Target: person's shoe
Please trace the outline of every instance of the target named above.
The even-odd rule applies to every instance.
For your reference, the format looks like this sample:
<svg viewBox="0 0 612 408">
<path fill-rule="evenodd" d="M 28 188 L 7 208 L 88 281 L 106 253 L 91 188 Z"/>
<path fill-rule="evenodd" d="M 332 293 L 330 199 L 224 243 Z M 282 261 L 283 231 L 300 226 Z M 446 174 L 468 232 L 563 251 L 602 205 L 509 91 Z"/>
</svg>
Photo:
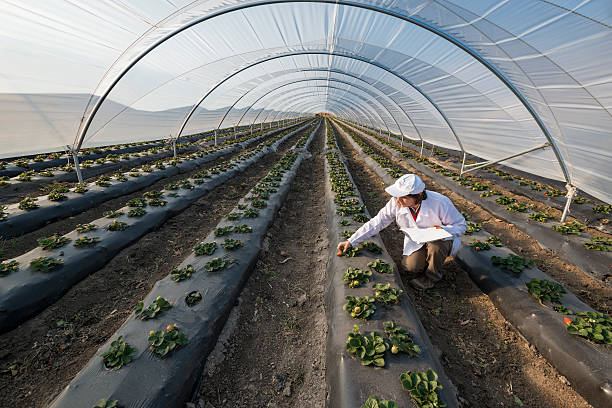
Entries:
<svg viewBox="0 0 612 408">
<path fill-rule="evenodd" d="M 430 289 L 434 287 L 435 283 L 426 277 L 425 278 L 424 276 L 413 279 L 409 282 L 411 285 L 413 287 L 420 290 L 425 290 Z"/>
</svg>

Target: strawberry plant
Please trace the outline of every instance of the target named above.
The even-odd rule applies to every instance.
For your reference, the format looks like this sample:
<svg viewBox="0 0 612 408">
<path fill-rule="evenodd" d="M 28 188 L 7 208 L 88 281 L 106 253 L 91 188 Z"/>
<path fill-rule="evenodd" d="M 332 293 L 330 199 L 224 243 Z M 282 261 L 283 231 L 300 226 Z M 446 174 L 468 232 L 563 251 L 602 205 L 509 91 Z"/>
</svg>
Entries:
<svg viewBox="0 0 612 408">
<path fill-rule="evenodd" d="M 607 205 L 603 204 L 605 205 L 598 205 L 594 206 L 592 210 L 593 210 L 594 213 L 599 213 L 603 214 L 608 215 L 612 212 L 612 205 Z"/>
<path fill-rule="evenodd" d="M 28 197 L 19 202 L 18 208 L 22 210 L 29 211 L 37 208 L 40 206 L 36 203 L 37 199 L 37 198 Z"/>
<path fill-rule="evenodd" d="M 196 291 L 192 291 L 190 292 L 186 292 L 185 295 L 185 301 L 188 306 L 191 307 L 198 303 L 202 300 L 202 295 L 200 292 Z"/>
<path fill-rule="evenodd" d="M 480 195 L 480 197 L 490 197 L 496 195 L 502 195 L 502 192 L 498 190 L 486 190 L 488 191 L 483 191 Z"/>
<path fill-rule="evenodd" d="M 347 283 L 350 288 L 355 288 L 368 283 L 371 276 L 373 272 L 366 270 L 362 270 L 357 268 L 349 267 L 343 275 L 343 281 Z"/>
<path fill-rule="evenodd" d="M 577 222 L 565 222 L 558 226 L 553 226 L 554 230 L 559 232 L 564 235 L 580 235 L 582 231 L 586 230 L 586 226 L 581 224 Z"/>
<path fill-rule="evenodd" d="M 393 269 L 390 264 L 386 263 L 386 262 L 379 258 L 375 259 L 377 260 L 368 263 L 367 266 L 379 273 L 392 273 Z"/>
<path fill-rule="evenodd" d="M 213 259 L 205 264 L 205 269 L 209 272 L 216 272 L 224 269 L 229 266 L 236 261 L 231 259 L 225 258 L 213 258 Z"/>
<path fill-rule="evenodd" d="M 4 220 L 8 215 L 7 208 L 7 206 L 5 205 L 0 205 L 0 221 Z"/>
<path fill-rule="evenodd" d="M 401 299 L 402 290 L 393 288 L 390 283 L 385 284 L 373 284 L 372 289 L 373 287 L 375 298 L 376 300 L 384 304 L 389 305 L 397 304 Z"/>
<path fill-rule="evenodd" d="M 119 370 L 122 366 L 127 364 L 132 361 L 132 356 L 137 350 L 128 344 L 123 341 L 123 336 L 119 336 L 119 338 L 111 343 L 110 349 L 102 356 L 104 365 L 107 369 L 112 370 Z"/>
<path fill-rule="evenodd" d="M 143 195 L 143 197 L 148 199 L 159 198 L 163 197 L 164 193 L 161 191 L 151 190 L 153 191 L 145 192 Z"/>
<path fill-rule="evenodd" d="M 564 195 L 563 191 L 557 189 L 551 188 L 553 189 L 546 190 L 544 193 L 544 195 L 546 195 L 550 197 L 559 197 Z"/>
<path fill-rule="evenodd" d="M 190 278 L 191 274 L 195 272 L 193 266 L 189 265 L 183 268 L 176 268 L 172 270 L 171 275 L 171 279 L 176 282 L 179 282 Z"/>
<path fill-rule="evenodd" d="M 492 256 L 491 259 L 493 265 L 498 265 L 504 270 L 511 272 L 516 275 L 520 275 L 525 268 L 532 266 L 534 262 L 513 254 L 510 254 L 508 257 L 504 258 L 496 256 Z"/>
<path fill-rule="evenodd" d="M 223 236 L 227 235 L 231 233 L 233 229 L 233 226 L 224 226 L 226 227 L 221 227 L 215 228 L 213 229 L 215 236 Z"/>
<path fill-rule="evenodd" d="M 114 211 L 110 210 L 109 211 L 105 211 L 103 214 L 104 217 L 109 218 L 116 218 L 124 214 L 123 211 L 119 210 Z"/>
<path fill-rule="evenodd" d="M 177 190 L 181 187 L 180 186 L 178 182 L 173 182 L 175 183 L 171 183 L 164 185 L 164 189 L 167 190 Z"/>
<path fill-rule="evenodd" d="M 51 190 L 47 197 L 49 201 L 62 201 L 67 199 L 67 197 L 65 193 L 68 191 L 68 187 L 61 187 L 63 188 L 58 188 Z"/>
<path fill-rule="evenodd" d="M 419 372 L 415 373 L 410 371 L 401 374 L 400 379 L 401 384 L 404 390 L 408 391 L 416 403 L 419 408 L 431 408 L 446 407 L 446 403 L 441 400 L 436 392 L 443 389 L 442 385 L 438 381 L 438 375 L 432 370 L 428 370 L 425 372 Z"/>
<path fill-rule="evenodd" d="M 347 220 L 342 220 L 338 222 L 339 226 L 347 226 L 351 224 L 351 222 Z"/>
<path fill-rule="evenodd" d="M 192 184 L 186 179 L 184 180 L 182 180 L 179 182 L 180 188 L 185 189 L 191 190 L 195 188 L 196 187 Z"/>
<path fill-rule="evenodd" d="M 526 204 L 522 203 L 514 202 L 506 207 L 506 208 L 508 211 L 517 212 L 523 212 L 523 213 L 528 211 L 528 207 Z"/>
<path fill-rule="evenodd" d="M 383 322 L 384 331 L 387 335 L 392 345 L 391 350 L 392 354 L 397 354 L 399 351 L 407 354 L 411 357 L 421 353 L 421 351 L 418 345 L 414 344 L 413 340 L 409 332 L 397 324 L 391 321 Z"/>
<path fill-rule="evenodd" d="M 132 177 L 136 178 L 141 176 L 141 173 L 140 173 L 136 171 L 132 172 L 130 172 L 127 174 L 131 177 Z"/>
<path fill-rule="evenodd" d="M 366 401 L 360 408 L 399 408 L 397 404 L 395 402 L 387 400 L 380 400 L 378 397 L 374 396 L 370 396 Z"/>
<path fill-rule="evenodd" d="M 96 182 L 94 183 L 101 187 L 107 187 L 111 185 L 109 176 L 100 176 Z"/>
<path fill-rule="evenodd" d="M 495 200 L 496 202 L 497 203 L 501 205 L 508 205 L 514 203 L 516 200 L 510 197 L 509 197 L 502 195 Z"/>
<path fill-rule="evenodd" d="M 477 223 L 467 222 L 467 226 L 465 234 L 471 234 L 471 233 L 480 231 L 481 229 L 482 228 L 480 223 Z"/>
<path fill-rule="evenodd" d="M 224 242 L 220 245 L 226 250 L 234 250 L 242 247 L 244 244 L 242 241 L 229 238 L 228 238 L 224 240 Z"/>
<path fill-rule="evenodd" d="M 240 210 L 245 210 L 249 207 L 245 204 L 238 204 L 237 207 Z"/>
<path fill-rule="evenodd" d="M 346 257 L 354 257 L 360 255 L 360 249 L 356 247 L 349 247 L 342 255 Z"/>
<path fill-rule="evenodd" d="M 232 221 L 240 219 L 242 217 L 242 213 L 240 212 L 234 212 L 227 214 L 225 218 Z"/>
<path fill-rule="evenodd" d="M 113 400 L 101 399 L 91 408 L 119 408 L 118 404 L 118 400 Z"/>
<path fill-rule="evenodd" d="M 18 181 L 27 182 L 31 181 L 31 177 L 34 175 L 34 171 L 30 170 L 31 171 L 25 171 L 19 174 L 16 178 Z"/>
<path fill-rule="evenodd" d="M 216 251 L 217 247 L 217 243 L 213 241 L 213 242 L 206 243 L 202 242 L 199 243 L 193 248 L 194 252 L 197 256 L 204 255 L 210 256 L 211 255 Z"/>
<path fill-rule="evenodd" d="M 45 250 L 49 250 L 58 248 L 62 247 L 71 241 L 71 239 L 66 237 L 58 236 L 54 235 L 46 238 L 40 238 L 38 241 L 38 246 Z"/>
<path fill-rule="evenodd" d="M 149 165 L 144 165 L 141 167 L 141 171 L 149 173 L 153 171 L 153 168 Z"/>
<path fill-rule="evenodd" d="M 346 296 L 347 303 L 343 306 L 343 310 L 347 311 L 351 317 L 366 320 L 373 314 L 376 308 L 375 303 L 375 298 L 367 296 L 361 297 Z"/>
<path fill-rule="evenodd" d="M 138 197 L 136 198 L 131 199 L 125 204 L 129 207 L 135 208 L 142 207 L 146 207 L 147 205 L 147 200 L 144 198 L 140 198 Z"/>
<path fill-rule="evenodd" d="M 612 318 L 608 315 L 601 313 L 587 312 L 576 313 L 576 317 L 573 321 L 570 320 L 567 324 L 566 328 L 568 333 L 581 336 L 597 343 L 612 344 Z"/>
<path fill-rule="evenodd" d="M 77 224 L 76 229 L 77 232 L 80 233 L 84 233 L 96 230 L 97 228 L 98 227 L 94 224 Z"/>
<path fill-rule="evenodd" d="M 251 203 L 252 207 L 259 208 L 264 208 L 268 205 L 267 204 L 265 201 L 261 200 L 253 200 Z"/>
<path fill-rule="evenodd" d="M 476 241 L 473 241 L 469 244 L 474 250 L 478 252 L 479 251 L 488 250 L 490 249 L 490 245 L 486 242 L 482 242 L 478 240 L 474 240 Z"/>
<path fill-rule="evenodd" d="M 176 350 L 190 342 L 188 340 L 183 333 L 179 333 L 178 325 L 174 324 L 175 325 L 168 325 L 165 332 L 162 330 L 150 332 L 148 340 L 150 344 L 150 350 L 162 357 L 166 356 L 169 353 Z"/>
<path fill-rule="evenodd" d="M 589 203 L 590 201 L 590 200 L 585 198 L 579 197 L 574 198 L 572 201 L 575 204 L 582 205 L 580 204 Z"/>
<path fill-rule="evenodd" d="M 74 247 L 90 247 L 96 244 L 101 239 L 98 237 L 82 237 L 76 239 L 73 244 Z"/>
<path fill-rule="evenodd" d="M 482 184 L 478 182 L 474 182 L 471 186 L 470 189 L 473 191 L 484 191 L 489 189 L 490 188 L 486 185 Z"/>
<path fill-rule="evenodd" d="M 253 228 L 245 224 L 242 225 L 239 225 L 234 227 L 233 231 L 237 233 L 251 233 Z"/>
<path fill-rule="evenodd" d="M 345 230 L 339 233 L 339 234 L 341 238 L 347 239 L 349 238 L 353 235 L 354 231 L 351 231 Z"/>
<path fill-rule="evenodd" d="M 0 265 L 0 277 L 4 277 L 8 275 L 13 272 L 17 271 L 19 269 L 18 262 L 14 260 L 10 260 L 12 261 L 5 262 L 1 262 Z"/>
<path fill-rule="evenodd" d="M 254 208 L 248 208 L 244 213 L 244 217 L 247 218 L 254 218 L 258 217 L 260 211 Z"/>
<path fill-rule="evenodd" d="M 566 315 L 572 315 L 574 314 L 573 311 L 562 305 L 558 304 L 554 305 L 553 304 L 553 309 L 557 312 Z"/>
<path fill-rule="evenodd" d="M 88 191 L 88 190 L 85 183 L 80 183 L 82 184 L 77 184 L 73 190 L 74 193 L 83 194 Z"/>
<path fill-rule="evenodd" d="M 587 249 L 591 249 L 604 252 L 608 252 L 612 251 L 612 239 L 605 237 L 591 237 L 591 240 L 583 244 Z"/>
<path fill-rule="evenodd" d="M 566 291 L 563 286 L 555 282 L 543 279 L 541 280 L 534 278 L 531 281 L 526 283 L 529 292 L 533 297 L 537 299 L 539 303 L 543 305 L 543 302 L 560 303 L 563 296 Z"/>
<path fill-rule="evenodd" d="M 148 307 L 144 308 L 144 301 L 139 301 L 135 310 L 135 316 L 143 320 L 153 319 L 159 314 L 164 311 L 169 310 L 173 306 L 173 302 L 169 302 L 161 296 L 157 296 L 157 297 Z"/>
<path fill-rule="evenodd" d="M 120 182 L 126 182 L 128 179 L 124 174 L 120 173 L 115 173 L 113 176 L 114 179 Z"/>
<path fill-rule="evenodd" d="M 54 174 L 50 171 L 48 170 L 38 171 L 38 175 L 42 177 L 54 177 Z"/>
<path fill-rule="evenodd" d="M 352 216 L 353 220 L 357 222 L 364 223 L 368 221 L 369 221 L 369 217 L 368 217 L 364 214 L 356 214 Z"/>
<path fill-rule="evenodd" d="M 546 212 L 542 211 L 540 211 L 529 214 L 529 219 L 539 222 L 544 223 L 553 218 L 554 217 L 550 214 Z"/>
<path fill-rule="evenodd" d="M 109 224 L 104 228 L 107 229 L 109 231 L 122 231 L 126 229 L 127 227 L 127 223 L 115 220 L 110 224 Z"/>
<path fill-rule="evenodd" d="M 486 243 L 494 246 L 499 247 L 503 246 L 503 245 L 499 237 L 495 236 L 492 236 L 485 241 Z"/>
<path fill-rule="evenodd" d="M 385 365 L 384 354 L 388 347 L 383 338 L 376 331 L 364 336 L 360 334 L 358 326 L 355 325 L 352 333 L 349 334 L 346 345 L 346 348 L 349 353 L 353 354 L 362 361 L 362 366 L 373 365 L 378 367 L 382 367 Z"/>
<path fill-rule="evenodd" d="M 30 262 L 31 268 L 36 271 L 44 272 L 48 272 L 57 269 L 63 265 L 63 260 L 59 258 L 45 257 L 39 257 L 34 259 Z"/>
<path fill-rule="evenodd" d="M 133 208 L 128 211 L 128 217 L 140 217 L 146 214 L 147 212 L 144 208 L 138 207 L 134 208 Z"/>
<path fill-rule="evenodd" d="M 152 198 L 148 200 L 148 205 L 155 207 L 161 206 L 165 206 L 167 203 L 167 201 L 159 199 L 160 198 Z"/>
<path fill-rule="evenodd" d="M 382 248 L 380 247 L 372 241 L 361 242 L 360 244 L 362 248 L 372 253 L 379 254 L 383 253 L 382 252 Z"/>
</svg>

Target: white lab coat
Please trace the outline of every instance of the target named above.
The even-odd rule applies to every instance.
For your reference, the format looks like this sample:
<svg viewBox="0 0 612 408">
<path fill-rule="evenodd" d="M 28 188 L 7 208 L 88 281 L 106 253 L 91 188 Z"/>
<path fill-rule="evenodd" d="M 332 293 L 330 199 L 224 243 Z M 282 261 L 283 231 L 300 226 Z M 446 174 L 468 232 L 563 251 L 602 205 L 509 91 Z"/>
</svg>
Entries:
<svg viewBox="0 0 612 408">
<path fill-rule="evenodd" d="M 451 255 L 455 254 L 458 250 L 460 245 L 460 236 L 464 234 L 467 226 L 465 219 L 455 207 L 449 198 L 439 193 L 427 190 L 427 199 L 422 201 L 419 213 L 415 222 L 409 208 L 399 206 L 393 196 L 378 214 L 360 227 L 348 240 L 353 246 L 380 232 L 395 220 L 400 229 L 411 228 L 425 228 L 439 226 L 454 236 L 444 240 L 453 240 Z M 403 255 L 407 256 L 424 246 L 415 242 L 405 233 Z"/>
</svg>

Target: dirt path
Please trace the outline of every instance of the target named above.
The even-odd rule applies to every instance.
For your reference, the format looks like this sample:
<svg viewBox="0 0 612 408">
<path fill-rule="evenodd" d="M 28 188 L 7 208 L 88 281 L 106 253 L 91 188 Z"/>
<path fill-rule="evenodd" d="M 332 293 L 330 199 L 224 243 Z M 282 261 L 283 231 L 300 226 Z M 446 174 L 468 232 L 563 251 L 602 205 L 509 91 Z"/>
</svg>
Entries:
<svg viewBox="0 0 612 408">
<path fill-rule="evenodd" d="M 57 302 L 19 327 L 0 336 L 0 401 L 7 406 L 18 408 L 31 408 L 46 407 L 54 396 L 58 394 L 88 361 L 96 351 L 120 326 L 130 314 L 135 306 L 151 289 L 155 282 L 165 276 L 191 252 L 194 245 L 206 235 L 272 167 L 290 146 L 294 144 L 302 134 L 290 138 L 280 146 L 278 153 L 269 154 L 253 165 L 243 174 L 220 186 L 193 204 L 180 214 L 166 221 L 161 228 L 142 237 L 139 241 L 123 250 L 104 267 L 76 285 Z"/>
<path fill-rule="evenodd" d="M 324 226 L 325 217 L 323 159 L 322 153 L 323 139 L 320 131 L 311 147 L 314 157 L 303 162 L 286 201 L 268 234 L 256 266 L 243 291 L 238 306 L 234 309 L 217 346 L 209 358 L 199 391 L 191 407 L 205 408 L 236 407 L 323 407 L 325 403 L 325 359 L 326 319 L 323 305 L 325 274 L 327 255 L 327 241 Z"/>
<path fill-rule="evenodd" d="M 445 277 L 434 289 L 424 292 L 416 292 L 407 283 L 412 277 L 402 273 L 407 290 L 433 343 L 439 350 L 447 373 L 456 387 L 463 406 L 477 408 L 520 407 L 563 408 L 582 408 L 591 407 L 566 382 L 550 364 L 531 346 L 521 336 L 501 315 L 490 300 L 471 280 L 465 271 L 455 261 L 445 263 L 444 270 Z M 385 185 L 377 175 L 371 171 L 344 139 L 340 138 L 338 142 L 342 151 L 346 154 L 350 171 L 371 214 L 375 215 L 385 204 L 389 197 L 384 191 Z M 380 234 L 395 263 L 400 264 L 402 255 L 403 237 L 395 223 Z M 427 188 L 440 191 L 429 183 Z M 457 203 L 456 198 L 451 196 L 452 201 Z"/>
</svg>

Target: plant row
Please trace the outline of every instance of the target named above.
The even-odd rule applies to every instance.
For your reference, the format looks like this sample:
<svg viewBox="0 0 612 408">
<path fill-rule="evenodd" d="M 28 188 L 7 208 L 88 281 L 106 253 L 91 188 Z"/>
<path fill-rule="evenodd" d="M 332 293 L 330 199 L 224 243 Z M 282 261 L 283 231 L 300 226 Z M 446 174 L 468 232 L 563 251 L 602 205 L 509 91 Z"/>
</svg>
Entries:
<svg viewBox="0 0 612 408">
<path fill-rule="evenodd" d="M 309 125 L 305 126 L 285 135 L 278 135 L 264 144 L 248 150 L 236 157 L 211 168 L 194 173 L 188 178 L 166 185 L 163 190 L 145 192 L 142 197 L 129 200 L 125 207 L 104 213 L 104 217 L 85 224 L 78 225 L 75 230 L 63 236 L 53 236 L 39 240 L 39 247 L 23 255 L 0 264 L 0 308 L 0 330 L 4 331 L 15 326 L 33 314 L 43 309 L 60 297 L 73 285 L 106 264 L 117 252 L 138 239 L 146 233 L 162 224 L 168 218 L 180 212 L 213 189 L 245 170 L 288 138 L 293 136 Z"/>
<path fill-rule="evenodd" d="M 52 405 L 53 408 L 79 406 L 91 407 L 94 403 L 130 406 L 146 401 L 148 407 L 182 407 L 201 373 L 205 359 L 212 349 L 232 307 L 255 262 L 265 234 L 287 194 L 302 159 L 302 154 L 293 148 L 285 154 L 271 170 L 203 240 L 194 246 L 192 253 L 163 279 L 159 281 L 145 298 L 137 304 L 133 314 L 99 351 Z"/>
<path fill-rule="evenodd" d="M 328 385 L 332 405 L 351 407 L 376 403 L 380 406 L 406 406 L 415 404 L 419 407 L 432 407 L 457 406 L 457 402 L 451 385 L 434 353 L 433 348 L 409 298 L 403 293 L 401 280 L 379 237 L 374 238 L 331 256 L 328 272 L 329 289 L 327 295 L 329 325 L 334 328 L 328 340 Z M 330 243 L 345 240 L 360 226 L 369 219 L 365 206 L 337 148 L 333 126 L 327 126 L 326 162 L 328 223 Z M 365 391 L 376 390 L 379 395 L 364 395 Z"/>
</svg>

